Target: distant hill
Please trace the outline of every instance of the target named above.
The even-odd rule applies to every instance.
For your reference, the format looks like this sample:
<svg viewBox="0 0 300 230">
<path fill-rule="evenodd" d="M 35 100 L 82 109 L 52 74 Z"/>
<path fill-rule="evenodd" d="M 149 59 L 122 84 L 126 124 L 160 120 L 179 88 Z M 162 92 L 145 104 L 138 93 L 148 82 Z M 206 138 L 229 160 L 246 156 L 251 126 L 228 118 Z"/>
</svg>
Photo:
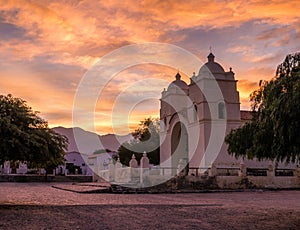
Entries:
<svg viewBox="0 0 300 230">
<path fill-rule="evenodd" d="M 130 134 L 124 136 L 120 136 L 112 134 L 102 135 L 98 135 L 95 133 L 78 128 L 55 127 L 53 130 L 62 135 L 66 136 L 69 141 L 68 152 L 76 151 L 81 153 L 92 154 L 95 150 L 104 149 L 108 149 L 112 151 L 117 151 L 120 145 L 124 142 L 129 140 L 133 138 Z M 74 140 L 76 136 L 76 141 Z"/>
</svg>

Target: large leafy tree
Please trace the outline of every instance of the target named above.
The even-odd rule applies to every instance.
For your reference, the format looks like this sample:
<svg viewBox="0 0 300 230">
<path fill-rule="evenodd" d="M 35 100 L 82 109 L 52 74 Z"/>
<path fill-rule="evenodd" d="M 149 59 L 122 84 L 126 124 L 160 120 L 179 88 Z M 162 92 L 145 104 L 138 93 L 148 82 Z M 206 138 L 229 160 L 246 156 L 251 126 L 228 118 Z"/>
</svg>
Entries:
<svg viewBox="0 0 300 230">
<path fill-rule="evenodd" d="M 300 162 L 300 72 L 300 53 L 287 56 L 282 64 L 277 67 L 276 77 L 269 81 L 261 81 L 258 89 L 251 94 L 250 99 L 252 103 L 252 121 L 235 130 L 232 130 L 225 140 L 228 145 L 228 152 L 238 157 L 247 157 L 251 159 L 255 157 L 260 160 L 267 159 L 279 161 L 296 162 Z"/>
<path fill-rule="evenodd" d="M 156 165 L 159 164 L 159 156 L 160 152 L 159 143 L 160 142 L 159 137 L 159 119 L 154 119 L 150 117 L 141 121 L 138 128 L 131 134 L 135 138 L 129 141 L 122 144 L 118 150 L 118 154 L 122 163 L 128 166 L 133 154 L 135 154 L 137 160 L 139 161 L 144 151 L 146 152 L 150 162 L 151 163 Z"/>
<path fill-rule="evenodd" d="M 65 150 L 67 147 L 67 138 L 57 133 L 48 127 L 48 123 L 37 115 L 38 113 L 33 111 L 26 103 L 27 102 L 19 98 L 16 98 L 9 94 L 8 96 L 0 95 L 0 164 L 7 160 L 16 161 L 27 161 L 31 167 L 38 167 L 49 168 L 57 166 L 59 164 L 63 163 L 64 159 Z"/>
</svg>

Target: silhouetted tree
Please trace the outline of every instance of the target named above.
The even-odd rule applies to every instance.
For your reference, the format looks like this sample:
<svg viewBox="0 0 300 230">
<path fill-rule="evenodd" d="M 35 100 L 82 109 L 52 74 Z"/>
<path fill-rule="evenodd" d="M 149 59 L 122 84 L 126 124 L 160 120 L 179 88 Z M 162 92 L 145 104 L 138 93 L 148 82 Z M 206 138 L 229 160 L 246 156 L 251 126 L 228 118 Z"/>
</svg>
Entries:
<svg viewBox="0 0 300 230">
<path fill-rule="evenodd" d="M 122 144 L 118 150 L 118 154 L 122 163 L 122 164 L 129 165 L 129 161 L 131 160 L 133 154 L 135 154 L 137 161 L 139 162 L 142 155 L 145 150 L 151 164 L 155 164 L 155 165 L 159 164 L 159 156 L 160 152 L 159 143 L 160 142 L 159 137 L 159 118 L 154 119 L 150 117 L 141 121 L 138 128 L 132 133 L 134 139 L 126 142 Z"/>
<path fill-rule="evenodd" d="M 0 165 L 6 160 L 16 161 L 18 160 L 23 161 L 27 161 L 31 167 L 45 168 L 46 169 L 54 168 L 58 165 L 64 163 L 64 158 L 65 150 L 67 147 L 67 138 L 57 133 L 48 127 L 48 123 L 37 115 L 37 112 L 33 112 L 31 108 L 27 105 L 25 101 L 19 98 L 16 98 L 9 94 L 8 96 L 0 95 Z"/>
<path fill-rule="evenodd" d="M 243 157 L 274 160 L 279 161 L 287 160 L 285 161 L 299 162 L 300 160 L 300 97 L 300 53 L 287 56 L 282 64 L 277 67 L 276 77 L 269 81 L 260 81 L 259 88 L 251 94 L 250 99 L 252 103 L 252 113 L 253 117 L 251 122 L 235 130 L 232 130 L 226 138 L 226 142 L 228 145 L 228 152 L 238 157 Z"/>
</svg>

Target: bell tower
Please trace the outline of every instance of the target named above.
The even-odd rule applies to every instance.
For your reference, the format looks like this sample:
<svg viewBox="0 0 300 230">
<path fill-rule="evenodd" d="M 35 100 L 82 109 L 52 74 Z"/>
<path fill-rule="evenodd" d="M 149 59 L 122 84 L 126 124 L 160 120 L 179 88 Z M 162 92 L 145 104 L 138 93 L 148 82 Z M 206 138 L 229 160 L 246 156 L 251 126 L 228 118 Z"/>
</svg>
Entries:
<svg viewBox="0 0 300 230">
<path fill-rule="evenodd" d="M 161 139 L 160 151 L 161 167 L 176 167 L 179 160 L 186 159 L 189 163 L 189 167 L 200 167 L 207 168 L 213 163 L 221 165 L 231 164 L 237 161 L 232 157 L 227 154 L 227 147 L 224 142 L 225 135 L 233 129 L 239 127 L 241 123 L 239 93 L 236 86 L 237 82 L 234 77 L 234 73 L 231 68 L 227 71 L 218 63 L 215 60 L 214 54 L 210 52 L 207 57 L 207 61 L 199 70 L 198 74 L 194 73 L 190 80 L 189 86 L 182 80 L 178 72 L 175 77 L 176 79 L 169 85 L 168 89 L 162 92 L 160 113 L 161 123 L 161 129 L 160 133 Z M 181 139 L 176 138 L 176 134 L 185 133 L 186 137 L 182 135 Z M 174 148 L 179 144 L 177 157 Z M 182 142 L 187 144 L 181 146 Z"/>
</svg>

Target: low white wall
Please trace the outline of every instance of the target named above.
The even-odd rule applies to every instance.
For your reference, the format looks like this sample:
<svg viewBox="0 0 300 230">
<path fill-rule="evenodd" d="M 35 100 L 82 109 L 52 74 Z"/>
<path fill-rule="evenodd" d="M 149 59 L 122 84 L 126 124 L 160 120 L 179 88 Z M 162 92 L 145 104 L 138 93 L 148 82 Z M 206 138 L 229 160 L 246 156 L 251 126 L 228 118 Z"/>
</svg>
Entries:
<svg viewBox="0 0 300 230">
<path fill-rule="evenodd" d="M 245 175 L 246 173 L 244 169 L 239 172 L 237 176 L 235 175 L 218 175 L 218 169 L 214 167 L 214 173 L 209 172 L 209 177 L 208 175 L 196 176 L 191 176 L 185 177 L 188 183 L 200 182 L 204 182 L 206 179 L 208 183 L 216 183 L 217 187 L 221 189 L 234 189 L 257 188 L 300 188 L 300 170 L 298 169 L 294 171 L 294 176 L 275 176 L 274 171 L 268 171 L 267 176 L 255 176 Z M 99 180 L 99 176 L 100 177 L 107 181 L 112 182 L 124 184 L 129 183 L 146 183 L 150 185 L 157 185 L 164 182 L 168 179 L 170 179 L 170 175 L 168 175 L 169 170 L 167 167 L 163 172 L 161 168 L 151 170 L 147 169 L 134 168 L 128 167 L 120 168 L 112 167 L 107 170 L 98 170 L 98 174 L 94 174 L 94 181 Z M 213 178 L 215 178 L 214 182 L 210 182 L 208 181 Z M 222 174 L 224 174 L 223 169 Z"/>
<path fill-rule="evenodd" d="M 266 176 L 268 177 L 260 176 L 248 176 L 249 181 L 256 185 L 256 186 L 264 188 L 300 188 L 299 179 L 295 176 L 290 177 L 288 176 L 276 176 L 272 177 Z"/>
</svg>

